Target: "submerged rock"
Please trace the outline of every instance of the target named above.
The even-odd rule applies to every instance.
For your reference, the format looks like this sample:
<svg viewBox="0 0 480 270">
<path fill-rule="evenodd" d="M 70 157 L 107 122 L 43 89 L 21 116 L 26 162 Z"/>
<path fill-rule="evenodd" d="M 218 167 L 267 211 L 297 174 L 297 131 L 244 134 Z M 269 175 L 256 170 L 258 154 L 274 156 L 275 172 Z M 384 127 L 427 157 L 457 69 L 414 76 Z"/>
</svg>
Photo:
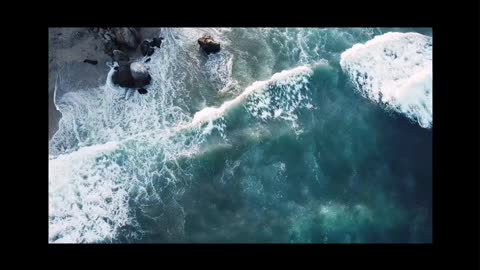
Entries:
<svg viewBox="0 0 480 270">
<path fill-rule="evenodd" d="M 212 53 L 216 53 L 220 51 L 220 43 L 215 41 L 211 36 L 205 36 L 199 39 L 198 38 L 198 43 L 204 52 L 208 54 Z"/>
<path fill-rule="evenodd" d="M 95 60 L 86 59 L 82 62 L 92 64 L 92 65 L 96 65 L 99 63 L 97 62 L 99 61 Z"/>
</svg>

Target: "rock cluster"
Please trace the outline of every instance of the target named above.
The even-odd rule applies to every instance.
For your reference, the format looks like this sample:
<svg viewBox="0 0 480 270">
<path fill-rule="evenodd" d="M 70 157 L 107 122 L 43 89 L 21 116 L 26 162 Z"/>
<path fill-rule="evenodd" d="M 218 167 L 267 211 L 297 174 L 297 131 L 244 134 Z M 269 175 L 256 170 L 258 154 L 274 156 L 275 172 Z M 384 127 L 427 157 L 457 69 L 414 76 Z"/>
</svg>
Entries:
<svg viewBox="0 0 480 270">
<path fill-rule="evenodd" d="M 105 52 L 111 56 L 118 65 L 115 70 L 112 76 L 113 83 L 125 88 L 138 88 L 139 94 L 147 94 L 145 87 L 151 82 L 151 76 L 146 66 L 142 63 L 132 61 L 130 56 L 132 52 L 139 50 L 143 56 L 151 56 L 155 52 L 155 48 L 160 48 L 163 40 L 163 37 L 156 37 L 150 40 L 144 39 L 143 42 L 138 29 L 134 28 L 92 28 L 92 31 L 97 34 L 103 39 L 105 47 Z M 207 55 L 220 52 L 220 43 L 215 40 L 211 36 L 207 35 L 198 39 L 198 43 L 200 47 Z M 85 60 L 86 63 L 94 64 L 94 62 L 89 60 Z M 150 62 L 151 58 L 147 58 L 144 63 Z"/>
</svg>

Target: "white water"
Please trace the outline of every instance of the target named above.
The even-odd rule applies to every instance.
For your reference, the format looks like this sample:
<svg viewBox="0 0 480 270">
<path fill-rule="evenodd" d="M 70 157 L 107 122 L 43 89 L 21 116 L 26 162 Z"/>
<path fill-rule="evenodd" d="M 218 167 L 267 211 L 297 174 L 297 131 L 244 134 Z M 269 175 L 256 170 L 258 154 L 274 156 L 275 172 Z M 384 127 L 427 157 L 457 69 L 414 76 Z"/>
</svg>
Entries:
<svg viewBox="0 0 480 270">
<path fill-rule="evenodd" d="M 153 79 L 146 96 L 111 85 L 111 71 L 105 85 L 94 89 L 81 89 L 56 96 L 55 104 L 62 114 L 59 129 L 50 142 L 49 175 L 49 241 L 69 243 L 111 241 L 115 239 L 119 229 L 126 225 L 137 226 L 131 207 L 132 202 L 142 210 L 142 205 L 162 205 L 164 199 L 159 195 L 162 188 L 188 178 L 188 172 L 183 172 L 177 162 L 178 158 L 194 155 L 213 128 L 223 129 L 221 120 L 213 123 L 234 107 L 245 103 L 248 99 L 274 86 L 279 87 L 288 93 L 297 91 L 306 84 L 308 76 L 313 73 L 312 66 L 303 66 L 274 74 L 270 79 L 253 83 L 235 98 L 222 104 L 219 108 L 206 108 L 196 113 L 192 119 L 185 109 L 186 100 L 178 97 L 188 97 L 188 80 L 204 70 L 199 61 L 192 60 L 198 52 L 192 52 L 185 43 L 190 40 L 193 30 L 188 29 L 183 31 L 162 31 L 165 39 L 161 49 L 152 56 L 152 60 L 147 64 Z M 211 74 L 219 70 L 226 71 L 220 75 L 221 83 L 232 81 L 229 60 L 217 59 L 219 63 L 228 64 L 230 68 L 217 64 L 212 66 Z M 299 104 L 295 103 L 291 107 L 276 110 L 273 117 L 280 117 Z M 250 103 L 245 106 L 254 116 L 258 111 L 255 104 Z M 198 130 L 201 132 L 183 132 L 187 128 L 192 131 Z M 178 215 L 184 215 L 181 206 Z M 264 102 L 266 97 L 257 96 Z"/>
<path fill-rule="evenodd" d="M 96 160 L 117 148 L 115 143 L 108 143 L 103 145 L 85 147 L 75 152 L 59 156 L 55 159 L 49 160 L 49 240 L 59 243 L 86 242 L 93 242 L 112 239 L 117 228 L 128 223 L 128 195 L 125 184 L 119 181 L 119 176 L 122 172 L 122 168 L 116 164 L 108 163 L 106 159 Z"/>
<path fill-rule="evenodd" d="M 264 110 L 261 114 L 262 109 L 268 108 L 268 105 L 273 98 L 280 99 L 280 97 L 271 97 L 270 94 L 265 94 L 265 90 L 268 90 L 271 86 L 283 88 L 286 93 L 301 89 L 308 81 L 308 77 L 312 75 L 313 71 L 310 66 L 307 65 L 280 72 L 273 75 L 270 79 L 262 81 L 255 82 L 248 87 L 239 95 L 233 99 L 225 102 L 220 107 L 208 107 L 196 113 L 192 121 L 188 126 L 189 127 L 197 126 L 202 123 L 207 122 L 211 122 L 221 117 L 227 112 L 243 103 L 249 98 L 251 98 L 246 105 L 252 115 L 257 116 L 265 120 L 270 117 L 278 117 L 282 115 L 283 111 L 282 109 L 277 109 L 272 116 Z M 289 110 L 294 110 L 298 104 L 293 104 Z"/>
<path fill-rule="evenodd" d="M 348 74 L 357 89 L 366 97 L 373 101 L 384 104 L 387 108 L 403 114 L 424 128 L 430 128 L 432 124 L 432 38 L 416 33 L 394 33 L 390 32 L 376 37 L 364 44 L 357 44 L 341 54 L 340 64 L 344 72 Z"/>
<path fill-rule="evenodd" d="M 69 243 L 108 241 L 114 239 L 119 229 L 126 225 L 136 226 L 135 217 L 129 206 L 134 202 L 142 211 L 142 205 L 154 204 L 161 205 L 164 199 L 159 196 L 160 189 L 168 185 L 173 185 L 181 179 L 188 179 L 188 174 L 182 173 L 176 160 L 179 156 L 188 156 L 196 152 L 203 139 L 202 134 L 176 134 L 177 127 L 190 122 L 191 117 L 186 110 L 187 106 L 191 80 L 204 72 L 205 67 L 200 65 L 200 54 L 191 41 L 210 29 L 162 29 L 162 35 L 165 39 L 161 49 L 155 51 L 151 61 L 146 64 L 152 76 L 152 83 L 147 87 L 148 95 L 139 95 L 136 91 L 123 89 L 112 84 L 110 78 L 113 72 L 113 66 L 104 85 L 94 89 L 71 89 L 77 83 L 63 78 L 62 87 L 56 87 L 55 96 L 55 105 L 62 114 L 58 130 L 51 139 L 49 150 L 49 242 L 71 242 Z M 223 31 L 213 31 L 213 35 L 219 39 Z M 180 209 L 178 215 L 184 214 Z"/>
<path fill-rule="evenodd" d="M 222 49 L 222 53 L 205 58 L 198 50 L 196 39 L 205 33 L 211 34 L 228 47 L 230 29 L 164 29 L 162 34 L 165 38 L 161 49 L 156 51 L 147 66 L 150 70 L 153 80 L 146 96 L 114 86 L 109 78 L 104 86 L 83 91 L 65 91 L 56 98 L 56 106 L 63 113 L 60 127 L 50 143 L 49 176 L 49 242 L 93 242 L 114 240 L 121 228 L 127 225 L 134 226 L 140 235 L 143 229 L 136 226 L 135 210 L 149 216 L 159 225 L 167 217 L 149 214 L 147 205 L 159 206 L 166 204 L 168 199 L 161 195 L 164 187 L 191 179 L 189 173 L 177 162 L 181 158 L 201 154 L 200 147 L 209 133 L 216 129 L 222 133 L 227 123 L 223 118 L 235 108 L 243 106 L 249 114 L 260 121 L 285 120 L 295 125 L 299 108 L 315 108 L 309 97 L 308 82 L 315 70 L 316 62 L 323 57 L 321 49 L 326 45 L 311 43 L 313 33 L 286 31 L 293 36 L 284 50 L 289 58 L 298 58 L 298 67 L 273 74 L 274 59 L 255 59 L 261 67 L 259 78 L 251 80 L 243 78 L 244 83 L 259 79 L 243 90 L 238 88 L 231 92 L 236 83 L 232 76 L 233 65 L 241 60 L 237 54 L 231 54 L 226 47 Z M 192 102 L 192 93 L 205 94 L 199 78 L 206 78 L 215 86 L 218 93 L 240 94 L 216 107 L 207 107 L 192 116 L 188 110 Z M 415 91 L 400 90 L 426 87 L 422 84 L 431 73 L 418 72 L 402 84 L 396 98 L 402 100 L 402 104 L 413 104 L 418 98 Z M 270 130 L 249 127 L 242 132 L 253 138 L 272 135 Z M 222 179 L 227 182 L 241 163 L 233 162 Z M 259 192 L 254 180 L 248 179 L 241 183 L 251 188 L 251 193 Z M 279 162 L 276 166 L 279 176 L 286 171 L 284 163 Z M 184 220 L 184 210 L 178 205 L 179 210 L 172 215 Z M 363 58 L 352 57 L 354 63 L 361 62 L 356 67 L 364 68 Z M 297 41 L 301 41 L 298 51 L 290 54 L 290 49 Z M 178 232 L 182 232 L 184 223 L 179 223 Z M 366 63 L 366 69 L 376 71 Z M 177 204 L 174 195 L 172 204 Z M 182 191 L 174 189 L 180 196 Z M 276 135 L 283 131 L 275 130 Z"/>
</svg>

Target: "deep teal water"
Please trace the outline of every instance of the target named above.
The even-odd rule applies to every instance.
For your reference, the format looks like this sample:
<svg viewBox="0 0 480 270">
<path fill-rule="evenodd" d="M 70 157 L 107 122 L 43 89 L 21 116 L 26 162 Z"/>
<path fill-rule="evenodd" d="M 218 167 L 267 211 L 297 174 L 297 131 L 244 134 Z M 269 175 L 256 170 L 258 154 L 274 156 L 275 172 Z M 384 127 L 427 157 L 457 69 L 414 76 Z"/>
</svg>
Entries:
<svg viewBox="0 0 480 270">
<path fill-rule="evenodd" d="M 172 29 L 162 30 L 166 40 L 162 48 L 164 54 L 175 52 L 179 56 L 171 63 L 165 54 L 152 58 L 151 69 L 158 68 L 158 85 L 153 85 L 146 100 L 136 94 L 131 98 L 109 100 L 96 103 L 91 100 L 105 100 L 101 93 L 69 98 L 67 94 L 58 98 L 58 104 L 63 104 L 64 124 L 56 139 L 69 147 L 61 148 L 51 141 L 53 156 L 81 148 L 118 140 L 121 146 L 112 152 L 98 154 L 93 163 L 88 163 L 85 178 L 71 176 L 78 199 L 74 202 L 84 207 L 70 217 L 63 216 L 51 217 L 50 229 L 61 224 L 82 224 L 84 229 L 68 234 L 66 229 L 50 239 L 56 241 L 67 235 L 75 242 L 100 242 L 289 243 L 420 243 L 432 241 L 432 130 L 421 127 L 400 114 L 390 111 L 360 95 L 339 65 L 340 54 L 357 43 L 363 43 L 384 32 L 417 32 L 432 36 L 429 29 L 273 29 L 262 31 L 251 27 L 215 33 L 223 40 L 222 54 L 211 68 L 208 61 L 191 42 L 199 33 Z M 234 106 L 211 124 L 215 127 L 207 133 L 208 123 L 196 129 L 167 135 L 166 131 L 183 123 L 182 114 L 188 123 L 196 112 L 206 107 L 217 107 L 238 96 L 255 81 L 269 80 L 276 72 L 325 61 L 303 83 L 296 82 L 290 86 L 273 84 L 256 96 L 250 96 L 238 106 Z M 124 203 L 103 203 L 104 197 L 93 188 L 81 189 L 83 179 L 94 179 L 89 185 L 106 189 L 112 198 L 128 182 Z M 83 216 L 90 210 L 106 228 L 115 228 L 112 237 L 87 237 L 89 232 L 93 235 L 105 235 L 98 224 Z M 72 170 L 69 163 L 61 163 L 51 156 L 51 171 Z M 293 107 L 294 121 L 274 116 L 277 109 L 287 110 Z M 116 208 L 127 208 L 129 222 L 121 223 Z M 122 136 L 147 132 L 154 132 L 133 140 L 124 140 Z M 237 82 L 230 89 L 219 91 L 229 80 Z M 94 112 L 85 117 L 79 115 L 82 110 Z M 50 176 L 51 186 L 56 185 L 52 179 L 66 176 Z M 260 106 L 270 96 L 267 108 Z M 231 70 L 225 69 L 231 56 Z M 69 204 L 70 200 L 65 199 L 58 204 Z M 112 182 L 119 183 L 119 187 L 111 187 Z M 145 109 L 134 118 L 140 107 Z M 269 115 L 265 120 L 261 116 L 263 112 Z M 205 72 L 205 65 L 213 71 Z M 192 149 L 193 154 L 183 154 Z"/>
</svg>

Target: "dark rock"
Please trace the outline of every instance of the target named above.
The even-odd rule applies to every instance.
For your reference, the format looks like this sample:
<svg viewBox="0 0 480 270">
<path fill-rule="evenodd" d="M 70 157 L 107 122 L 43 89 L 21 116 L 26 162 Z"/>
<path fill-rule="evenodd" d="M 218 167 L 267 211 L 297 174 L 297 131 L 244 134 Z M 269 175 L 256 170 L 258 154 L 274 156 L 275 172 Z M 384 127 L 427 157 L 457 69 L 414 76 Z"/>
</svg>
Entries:
<svg viewBox="0 0 480 270">
<path fill-rule="evenodd" d="M 139 88 L 138 91 L 140 94 L 146 94 L 149 92 L 147 90 L 143 88 Z"/>
<path fill-rule="evenodd" d="M 140 49 L 143 56 L 151 56 L 154 52 L 154 48 L 152 47 L 150 42 L 146 40 L 144 40 L 140 45 Z"/>
<path fill-rule="evenodd" d="M 142 54 L 143 55 L 145 56 L 146 55 L 148 50 L 150 47 L 150 45 L 148 41 L 147 40 L 143 40 L 140 45 L 140 50 Z"/>
<path fill-rule="evenodd" d="M 114 41 L 110 39 L 104 39 L 104 49 L 105 53 L 113 57 L 113 52 L 117 47 Z"/>
<path fill-rule="evenodd" d="M 153 39 L 151 43 L 151 45 L 156 47 L 159 48 L 160 48 L 162 41 L 165 38 L 161 37 L 157 37 L 153 38 Z"/>
<path fill-rule="evenodd" d="M 130 64 L 120 64 L 119 66 L 115 67 L 115 71 L 112 76 L 112 82 L 120 86 L 130 88 L 141 88 L 149 84 L 151 80 L 151 77 L 146 67 L 141 63 L 132 63 Z"/>
<path fill-rule="evenodd" d="M 131 74 L 134 80 L 137 87 L 142 87 L 149 84 L 151 80 L 151 77 L 146 67 L 141 63 L 132 63 L 131 62 L 130 67 Z"/>
<path fill-rule="evenodd" d="M 141 35 L 140 32 L 139 32 L 141 28 L 129 28 L 132 33 L 134 36 L 138 44 L 140 42 L 142 38 L 141 39 Z"/>
<path fill-rule="evenodd" d="M 137 48 L 140 41 L 138 31 L 134 28 L 98 28 L 97 35 L 103 40 L 105 47 L 105 52 L 113 57 L 113 50 L 120 49 L 128 51 L 133 50 Z"/>
<path fill-rule="evenodd" d="M 112 82 L 120 86 L 125 87 L 131 88 L 135 86 L 135 81 L 131 73 L 130 66 L 131 65 L 120 65 L 117 70 L 113 73 L 112 78 Z"/>
<path fill-rule="evenodd" d="M 213 40 L 214 39 L 210 36 L 205 36 L 199 39 L 198 38 L 198 43 L 204 52 L 208 54 L 212 53 L 216 53 L 220 51 L 220 43 L 217 42 Z"/>
<path fill-rule="evenodd" d="M 151 58 L 147 58 L 144 62 L 145 63 L 147 63 L 151 61 Z"/>
<path fill-rule="evenodd" d="M 120 28 L 112 28 L 112 31 L 115 37 L 115 40 L 118 45 L 122 45 L 125 46 L 130 49 L 136 49 L 138 45 L 139 39 L 139 35 L 136 29 L 132 28 L 129 28 L 124 27 Z"/>
<path fill-rule="evenodd" d="M 96 60 L 92 60 L 86 59 L 82 62 L 87 63 L 94 65 L 97 65 L 98 63 L 98 61 Z"/>
<path fill-rule="evenodd" d="M 119 50 L 113 50 L 113 57 L 114 61 L 119 62 L 128 62 L 130 60 L 128 55 L 123 52 Z"/>
</svg>

